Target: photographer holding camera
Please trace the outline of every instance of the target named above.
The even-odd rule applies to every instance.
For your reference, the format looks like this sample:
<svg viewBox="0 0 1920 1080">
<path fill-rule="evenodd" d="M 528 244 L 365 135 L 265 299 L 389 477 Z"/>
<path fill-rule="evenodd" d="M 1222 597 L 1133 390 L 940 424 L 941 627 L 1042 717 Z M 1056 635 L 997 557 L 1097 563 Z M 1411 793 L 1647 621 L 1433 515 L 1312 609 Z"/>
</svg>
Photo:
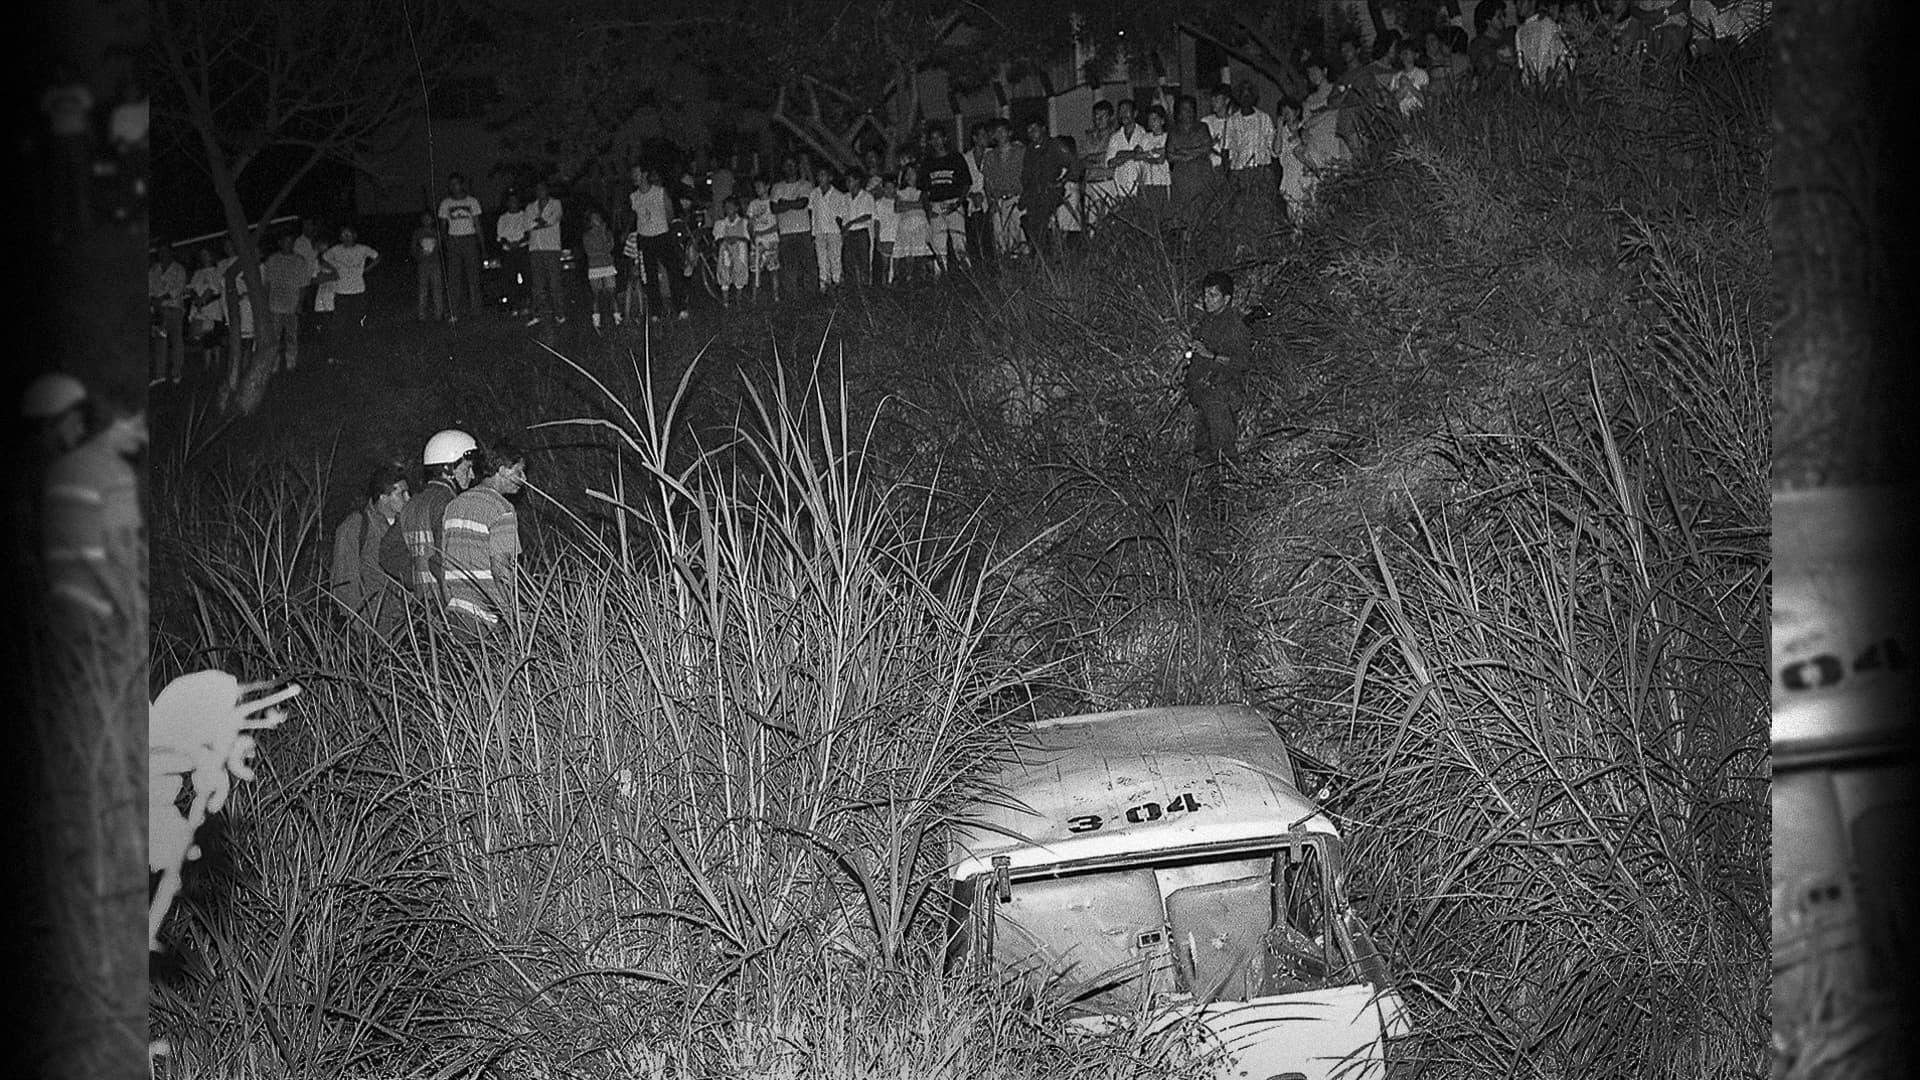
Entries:
<svg viewBox="0 0 1920 1080">
<path fill-rule="evenodd" d="M 1188 398 L 1196 410 L 1195 453 L 1203 464 L 1237 463 L 1237 415 L 1244 393 L 1246 370 L 1250 355 L 1250 338 L 1245 319 L 1233 308 L 1234 280 L 1225 271 L 1213 271 L 1204 276 L 1198 307 L 1202 310 L 1186 353 L 1185 385 Z"/>
</svg>

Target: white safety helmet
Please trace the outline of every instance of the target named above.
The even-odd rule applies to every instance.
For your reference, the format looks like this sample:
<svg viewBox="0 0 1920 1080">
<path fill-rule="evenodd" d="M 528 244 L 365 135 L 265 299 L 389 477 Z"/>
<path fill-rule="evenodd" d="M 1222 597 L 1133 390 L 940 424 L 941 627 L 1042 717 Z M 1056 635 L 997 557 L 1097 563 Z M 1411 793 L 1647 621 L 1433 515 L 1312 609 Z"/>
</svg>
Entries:
<svg viewBox="0 0 1920 1080">
<path fill-rule="evenodd" d="M 423 464 L 428 467 L 453 464 L 478 450 L 477 440 L 465 432 L 457 429 L 447 429 L 436 433 L 427 441 L 423 455 Z"/>
<path fill-rule="evenodd" d="M 28 419 L 48 419 L 59 415 L 83 403 L 89 397 L 84 385 L 74 377 L 61 373 L 48 373 L 37 377 L 24 392 L 21 403 L 21 414 Z"/>
</svg>

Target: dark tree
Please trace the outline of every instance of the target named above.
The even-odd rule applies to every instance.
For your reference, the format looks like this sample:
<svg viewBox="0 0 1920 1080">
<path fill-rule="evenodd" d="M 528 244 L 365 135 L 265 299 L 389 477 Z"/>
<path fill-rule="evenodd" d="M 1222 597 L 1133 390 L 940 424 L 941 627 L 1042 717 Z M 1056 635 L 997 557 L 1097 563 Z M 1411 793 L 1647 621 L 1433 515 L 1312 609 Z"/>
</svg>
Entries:
<svg viewBox="0 0 1920 1080">
<path fill-rule="evenodd" d="M 710 97 L 758 113 L 821 159 L 847 165 L 857 160 L 857 141 L 874 131 L 891 147 L 904 143 L 925 117 L 918 74 L 938 67 L 958 91 L 984 86 L 1003 71 L 1014 76 L 1071 58 L 1078 40 L 1085 63 L 1079 77 L 1097 80 L 1123 58 L 1138 60 L 1153 48 L 1170 46 L 1179 28 L 1207 38 L 1271 76 L 1286 65 L 1274 36 L 1313 13 L 1317 5 L 1301 0 L 1270 6 L 1259 16 L 1231 0 L 1117 0 L 1107 3 L 1049 4 L 1017 0 L 853 0 L 829 5 L 793 0 L 658 0 L 641 8 L 615 0 L 556 0 L 533 10 L 510 0 L 474 0 L 494 39 L 487 66 L 500 73 L 507 92 L 495 121 L 510 134 L 541 146 L 573 173 L 614 149 L 618 131 L 643 107 L 670 102 L 693 70 L 708 82 Z"/>
<path fill-rule="evenodd" d="M 359 168 L 380 139 L 392 136 L 391 117 L 418 99 L 425 86 L 457 59 L 446 0 L 259 0 L 250 4 L 213 0 L 156 0 L 153 10 L 156 132 L 177 139 L 181 156 L 200 165 L 221 206 L 225 227 L 238 255 L 235 276 L 244 277 L 257 326 L 266 326 L 267 298 L 260 272 L 260 226 L 273 218 L 314 167 L 332 159 Z M 252 206 L 242 197 L 242 179 L 271 155 L 287 167 L 267 198 Z M 268 365 L 257 362 L 244 379 L 239 408 L 251 412 L 264 392 Z M 234 355 L 239 355 L 238 318 L 228 320 Z"/>
</svg>

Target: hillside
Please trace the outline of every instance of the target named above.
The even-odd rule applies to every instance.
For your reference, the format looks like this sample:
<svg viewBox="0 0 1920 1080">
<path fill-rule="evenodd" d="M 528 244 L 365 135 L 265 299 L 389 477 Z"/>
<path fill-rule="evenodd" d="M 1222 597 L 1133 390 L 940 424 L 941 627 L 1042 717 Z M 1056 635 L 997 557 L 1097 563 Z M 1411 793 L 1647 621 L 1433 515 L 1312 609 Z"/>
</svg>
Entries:
<svg viewBox="0 0 1920 1080">
<path fill-rule="evenodd" d="M 202 877 L 151 1020 L 193 1061 L 223 1061 L 263 986 L 293 1003 L 319 968 L 339 1009 L 276 1019 L 279 1066 L 418 1061 L 423 1054 L 522 1055 L 530 1033 L 580 1075 L 662 1075 L 674 1051 L 741 1075 L 774 1075 L 779 1031 L 810 1037 L 804 1075 L 854 1075 L 854 1060 L 949 1060 L 956 1075 L 1167 1075 L 1125 1044 L 1068 1052 L 1056 1022 L 933 980 L 935 920 L 907 902 L 938 862 L 923 849 L 1011 720 L 1035 712 L 1216 700 L 1263 703 L 1327 769 L 1359 900 L 1417 1014 L 1407 1063 L 1428 1076 L 1484 1075 L 1523 1051 L 1545 1076 L 1729 1076 L 1759 1067 L 1766 1021 L 1764 701 L 1756 659 L 1766 636 L 1764 72 L 1732 63 L 1657 94 L 1604 65 L 1577 92 L 1439 100 L 1410 122 L 1375 115 L 1368 144 L 1301 228 L 1244 242 L 1226 209 L 1177 237 L 1118 220 L 1060 264 L 818 303 L 799 301 L 602 338 L 577 325 L 543 343 L 506 321 L 448 332 L 383 318 L 379 359 L 281 377 L 259 414 L 220 426 L 204 380 L 156 401 L 156 680 L 206 660 L 309 685 L 303 720 L 275 736 L 272 767 L 235 800 L 220 873 Z M 537 448 L 527 515 L 541 601 L 524 634 L 471 652 L 431 653 L 420 639 L 375 644 L 330 617 L 312 590 L 324 543 L 365 469 L 452 425 L 520 434 Z M 1261 306 L 1241 468 L 1199 468 L 1178 386 L 1178 339 L 1199 277 L 1231 270 L 1241 306 Z M 883 965 L 843 967 L 847 941 Z"/>
</svg>

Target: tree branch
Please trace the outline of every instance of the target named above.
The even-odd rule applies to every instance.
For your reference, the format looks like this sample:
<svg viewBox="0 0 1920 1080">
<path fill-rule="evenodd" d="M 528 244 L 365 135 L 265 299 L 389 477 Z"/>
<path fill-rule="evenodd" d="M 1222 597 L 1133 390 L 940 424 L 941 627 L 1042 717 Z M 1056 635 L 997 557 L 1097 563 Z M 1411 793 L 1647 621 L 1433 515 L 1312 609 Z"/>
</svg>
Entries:
<svg viewBox="0 0 1920 1080">
<path fill-rule="evenodd" d="M 1257 72 L 1277 85 L 1284 86 L 1286 81 L 1264 61 L 1235 46 L 1229 44 L 1215 35 L 1191 23 L 1182 22 L 1180 27 L 1199 39 L 1211 44 L 1251 67 Z"/>
</svg>

